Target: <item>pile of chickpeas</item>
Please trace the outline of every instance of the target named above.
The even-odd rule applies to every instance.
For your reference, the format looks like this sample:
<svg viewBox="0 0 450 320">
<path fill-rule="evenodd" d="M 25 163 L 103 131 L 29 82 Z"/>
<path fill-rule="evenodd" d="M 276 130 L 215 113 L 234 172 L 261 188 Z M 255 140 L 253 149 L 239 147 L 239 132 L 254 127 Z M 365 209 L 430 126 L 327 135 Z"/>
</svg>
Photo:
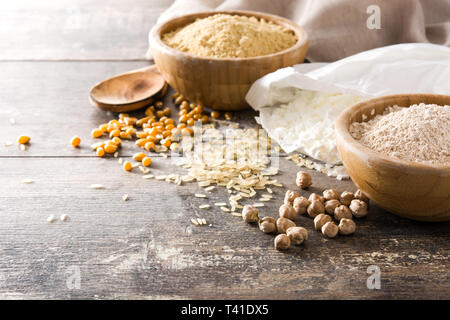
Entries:
<svg viewBox="0 0 450 320">
<path fill-rule="evenodd" d="M 242 213 L 243 220 L 248 223 L 258 223 L 260 230 L 265 233 L 279 233 L 275 238 L 274 245 L 277 250 L 287 250 L 292 244 L 299 245 L 308 239 L 308 233 L 305 228 L 297 226 L 294 221 L 299 214 L 306 214 L 314 219 L 314 228 L 328 238 L 332 238 L 336 237 L 338 233 L 342 235 L 349 235 L 354 233 L 356 229 L 356 225 L 352 217 L 359 218 L 365 217 L 368 213 L 368 207 L 369 199 L 359 189 L 356 193 L 345 191 L 340 194 L 334 189 L 328 189 L 323 191 L 322 195 L 313 193 L 307 198 L 303 197 L 297 192 L 293 190 L 288 190 L 285 195 L 284 202 L 279 209 L 279 218 L 267 217 L 259 219 L 257 208 L 250 205 L 244 206 Z M 312 178 L 307 172 L 301 171 L 297 173 L 296 184 L 301 189 L 306 189 L 312 185 Z M 338 225 L 333 221 L 338 221 Z"/>
<path fill-rule="evenodd" d="M 192 136 L 194 132 L 193 128 L 197 121 L 203 124 L 210 122 L 210 118 L 217 119 L 221 116 L 218 112 L 212 111 L 209 116 L 204 113 L 203 106 L 199 104 L 189 103 L 187 99 L 179 93 L 174 93 L 173 98 L 175 105 L 179 106 L 178 119 L 178 124 L 172 116 L 170 107 L 165 107 L 162 101 L 157 102 L 146 109 L 144 117 L 139 119 L 128 114 L 124 113 L 120 113 L 118 118 L 103 124 L 91 131 L 92 138 L 100 138 L 106 135 L 110 136 L 108 140 L 100 142 L 92 146 L 98 157 L 102 157 L 106 154 L 116 154 L 121 144 L 122 140 L 129 140 L 136 138 L 135 144 L 146 151 L 150 151 L 163 152 L 169 150 L 177 152 L 179 149 L 179 142 L 183 136 Z M 142 165 L 146 167 L 151 164 L 151 159 L 143 153 L 134 154 L 134 159 L 142 162 Z M 124 170 L 131 171 L 133 167 L 129 161 L 125 161 L 123 165 Z M 79 141 L 72 140 L 72 145 L 75 147 L 79 145 Z M 232 115 L 226 112 L 225 119 L 230 120 Z"/>
</svg>

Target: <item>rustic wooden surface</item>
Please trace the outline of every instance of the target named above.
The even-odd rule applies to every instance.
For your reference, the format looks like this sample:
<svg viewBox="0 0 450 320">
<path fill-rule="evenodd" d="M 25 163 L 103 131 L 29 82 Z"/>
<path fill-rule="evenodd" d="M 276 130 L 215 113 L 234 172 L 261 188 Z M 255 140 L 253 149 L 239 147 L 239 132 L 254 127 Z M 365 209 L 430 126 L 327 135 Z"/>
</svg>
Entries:
<svg viewBox="0 0 450 320">
<path fill-rule="evenodd" d="M 208 194 L 208 199 L 195 198 L 193 194 L 200 191 L 196 184 L 176 185 L 142 178 L 140 172 L 125 173 L 114 158 L 97 159 L 89 149 L 91 128 L 114 117 L 88 105 L 88 88 L 101 79 L 149 64 L 144 61 L 126 61 L 140 59 L 146 46 L 146 34 L 154 16 L 170 4 L 165 1 L 134 1 L 135 5 L 117 1 L 97 1 L 95 5 L 79 0 L 66 7 L 63 2 L 47 7 L 28 0 L 0 5 L 0 26 L 0 69 L 3 75 L 0 88 L 0 298 L 138 298 L 220 298 L 327 299 L 371 298 L 450 299 L 449 223 L 429 224 L 398 218 L 372 204 L 370 216 L 359 221 L 356 235 L 328 240 L 312 229 L 312 220 L 303 216 L 296 221 L 308 229 L 310 237 L 306 244 L 283 253 L 273 250 L 273 237 L 259 232 L 256 227 L 243 223 L 241 219 L 216 209 L 200 210 L 198 204 L 226 200 L 226 191 L 218 189 Z M 285 189 L 294 187 L 294 176 L 298 167 L 283 157 L 279 159 L 281 174 L 278 178 L 287 187 L 274 189 L 277 198 L 261 210 L 263 215 L 276 216 Z M 355 190 L 351 181 L 339 181 L 311 171 L 314 181 L 313 193 L 332 186 L 340 190 Z M 65 24 L 69 10 L 82 13 L 83 27 L 66 34 L 57 25 Z M 169 160 L 155 155 L 151 170 L 155 174 L 183 171 Z M 366 285 L 367 269 L 372 264 L 381 269 L 381 290 L 369 290 Z M 14 141 L 22 133 L 30 133 L 33 142 L 27 151 L 20 151 L 16 146 L 4 147 L 3 141 Z M 254 126 L 253 111 L 236 114 L 236 119 L 245 126 Z M 46 220 L 50 214 L 68 214 L 68 221 L 49 224 Z M 75 133 L 83 138 L 83 147 L 75 150 L 67 143 Z M 80 271 L 80 287 L 66 286 L 75 269 Z M 190 217 L 204 217 L 212 226 L 195 227 L 190 222 Z M 135 149 L 130 142 L 120 151 L 123 157 L 130 157 Z M 93 190 L 88 187 L 95 183 L 104 184 L 105 190 Z M 21 179 L 35 179 L 33 184 L 22 184 Z M 20 26 L 15 33 L 5 32 L 14 26 Z M 129 202 L 122 201 L 122 194 L 129 194 Z M 15 125 L 10 125 L 9 118 L 17 119 Z M 55 24 L 48 23 L 50 15 Z"/>
</svg>

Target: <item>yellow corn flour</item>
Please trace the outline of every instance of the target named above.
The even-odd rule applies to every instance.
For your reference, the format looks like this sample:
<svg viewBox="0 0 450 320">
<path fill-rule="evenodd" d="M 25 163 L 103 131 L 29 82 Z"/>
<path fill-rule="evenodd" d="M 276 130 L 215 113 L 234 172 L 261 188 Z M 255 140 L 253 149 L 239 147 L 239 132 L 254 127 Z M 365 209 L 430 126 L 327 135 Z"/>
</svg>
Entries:
<svg viewBox="0 0 450 320">
<path fill-rule="evenodd" d="M 261 56 L 275 53 L 286 49 L 293 46 L 297 41 L 296 35 L 290 30 L 282 26 L 263 19 L 237 15 L 221 14 L 217 14 L 205 18 L 199 19 L 192 23 L 163 35 L 163 42 L 169 46 L 184 52 L 188 52 L 198 56 L 222 58 L 241 58 Z"/>
</svg>

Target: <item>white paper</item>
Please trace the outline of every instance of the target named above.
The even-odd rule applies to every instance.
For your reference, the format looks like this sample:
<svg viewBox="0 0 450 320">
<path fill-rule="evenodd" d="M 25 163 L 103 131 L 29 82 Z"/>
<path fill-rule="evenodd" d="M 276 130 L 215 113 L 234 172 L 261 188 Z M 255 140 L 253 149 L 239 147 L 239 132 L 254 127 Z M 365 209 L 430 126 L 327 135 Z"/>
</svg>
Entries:
<svg viewBox="0 0 450 320">
<path fill-rule="evenodd" d="M 332 93 L 347 93 L 364 97 L 373 97 L 391 94 L 422 93 L 450 94 L 450 48 L 439 45 L 413 43 L 409 44 L 400 44 L 366 51 L 329 64 L 302 64 L 278 70 L 261 78 L 254 83 L 247 94 L 246 100 L 254 109 L 260 111 L 260 121 L 270 137 L 278 142 L 286 152 L 298 151 L 326 162 L 326 159 L 316 154 L 310 154 L 294 141 L 288 144 L 275 138 L 273 126 L 268 125 L 272 119 L 274 109 L 293 100 L 298 89 Z M 301 117 L 301 109 L 309 106 L 298 106 L 298 113 L 288 116 Z M 330 152 L 337 152 L 334 147 L 330 147 Z"/>
</svg>

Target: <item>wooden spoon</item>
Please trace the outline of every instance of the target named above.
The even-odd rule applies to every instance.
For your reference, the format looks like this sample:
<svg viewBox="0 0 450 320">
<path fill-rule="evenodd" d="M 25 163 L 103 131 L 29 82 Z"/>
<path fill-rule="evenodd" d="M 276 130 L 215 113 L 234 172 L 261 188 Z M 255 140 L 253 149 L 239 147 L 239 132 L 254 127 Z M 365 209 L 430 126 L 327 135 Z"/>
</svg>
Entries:
<svg viewBox="0 0 450 320">
<path fill-rule="evenodd" d="M 93 86 L 90 91 L 90 100 L 93 105 L 103 110 L 115 112 L 123 112 L 140 109 L 152 103 L 154 99 L 163 96 L 167 89 L 167 85 L 155 64 L 151 66 L 121 74 L 105 80 Z"/>
</svg>

